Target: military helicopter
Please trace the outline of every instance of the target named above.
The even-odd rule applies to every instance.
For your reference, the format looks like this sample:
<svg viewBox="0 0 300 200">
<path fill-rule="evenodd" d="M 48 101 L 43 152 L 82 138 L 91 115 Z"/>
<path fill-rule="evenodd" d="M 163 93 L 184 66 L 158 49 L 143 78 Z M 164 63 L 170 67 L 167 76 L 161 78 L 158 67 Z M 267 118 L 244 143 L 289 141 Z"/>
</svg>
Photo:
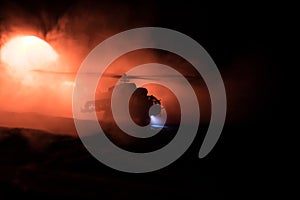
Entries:
<svg viewBox="0 0 300 200">
<path fill-rule="evenodd" d="M 156 97 L 152 95 L 148 95 L 148 90 L 143 87 L 137 87 L 135 83 L 129 81 L 132 79 L 146 79 L 141 76 L 135 76 L 124 74 L 123 75 L 105 74 L 106 77 L 115 78 L 120 78 L 120 84 L 110 87 L 107 92 L 101 93 L 99 95 L 99 99 L 87 101 L 81 110 L 81 112 L 92 112 L 94 111 L 99 112 L 104 111 L 104 118 L 112 118 L 110 109 L 111 105 L 111 97 L 114 89 L 118 90 L 117 97 L 121 101 L 124 94 L 132 93 L 129 103 L 129 111 L 132 118 L 135 123 L 141 126 L 145 126 L 149 124 L 151 119 L 150 120 L 150 115 L 155 116 L 159 115 L 163 108 L 161 104 L 161 100 Z M 152 106 L 154 106 L 151 112 L 149 116 L 149 111 Z"/>
<path fill-rule="evenodd" d="M 155 105 L 151 111 L 150 115 L 155 116 L 159 115 L 164 108 L 161 104 L 161 100 L 156 97 L 152 95 L 148 95 L 148 90 L 143 87 L 139 87 L 134 83 L 130 80 L 139 79 L 152 79 L 148 76 L 137 76 L 124 74 L 122 75 L 107 73 L 101 75 L 105 78 L 111 78 L 120 79 L 120 83 L 108 88 L 107 92 L 103 92 L 98 94 L 98 98 L 95 100 L 87 100 L 80 110 L 84 113 L 91 112 L 103 112 L 103 119 L 106 119 L 106 121 L 110 121 L 113 119 L 111 111 L 111 99 L 114 89 L 118 90 L 117 95 L 118 99 L 122 100 L 125 94 L 132 93 L 129 103 L 129 109 L 131 117 L 135 123 L 141 126 L 145 126 L 149 124 L 151 120 L 149 115 L 149 111 L 152 106 Z M 77 74 L 74 72 L 60 72 L 40 70 L 31 70 L 36 73 L 59 75 L 66 76 L 70 75 L 73 76 Z M 88 74 L 82 74 L 85 75 L 93 75 L 93 72 Z"/>
<path fill-rule="evenodd" d="M 120 79 L 120 83 L 111 87 L 109 87 L 107 91 L 98 94 L 95 100 L 87 100 L 80 110 L 84 113 L 93 112 L 103 112 L 103 119 L 110 122 L 113 118 L 111 108 L 111 100 L 112 94 L 115 89 L 117 90 L 117 99 L 123 100 L 124 94 L 128 93 L 132 94 L 132 95 L 129 101 L 129 112 L 133 121 L 137 124 L 141 126 L 145 126 L 149 124 L 151 120 L 151 116 L 156 116 L 160 115 L 165 108 L 161 104 L 161 100 L 154 96 L 148 94 L 148 90 L 143 87 L 139 87 L 133 82 L 130 80 L 143 79 L 168 78 L 178 78 L 178 75 L 129 75 L 125 74 L 121 75 L 108 73 L 101 74 L 104 77 L 111 78 Z M 69 75 L 73 76 L 77 73 L 73 72 L 58 72 L 39 70 L 32 70 L 37 73 L 68 76 Z M 199 76 L 190 76 L 184 75 L 190 81 L 199 80 Z M 89 73 L 87 74 L 81 74 L 84 75 L 93 75 L 93 73 Z M 151 113 L 148 112 L 151 111 Z"/>
</svg>

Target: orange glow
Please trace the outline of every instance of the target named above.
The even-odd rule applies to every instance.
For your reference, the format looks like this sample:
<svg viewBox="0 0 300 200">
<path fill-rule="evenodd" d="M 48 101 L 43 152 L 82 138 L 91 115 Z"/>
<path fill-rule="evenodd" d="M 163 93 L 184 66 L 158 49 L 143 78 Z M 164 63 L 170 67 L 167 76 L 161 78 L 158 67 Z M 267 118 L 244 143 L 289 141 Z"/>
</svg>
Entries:
<svg viewBox="0 0 300 200">
<path fill-rule="evenodd" d="M 74 87 L 75 86 L 75 82 L 71 81 L 64 81 L 63 83 L 64 85 Z"/>
<path fill-rule="evenodd" d="M 56 52 L 52 46 L 45 41 L 35 36 L 14 36 L 0 47 L 0 69 L 3 71 L 0 74 L 0 81 L 1 85 L 0 96 L 1 101 L 0 110 L 22 113 L 30 112 L 39 113 L 45 115 L 68 117 L 72 116 L 71 107 L 73 86 L 74 87 L 73 77 L 48 73 L 40 73 L 37 71 L 64 71 L 65 65 L 61 63 L 61 55 Z"/>
<path fill-rule="evenodd" d="M 33 36 L 20 36 L 14 38 L 9 41 L 2 47 L 1 52 L 1 60 L 5 63 L 16 73 L 29 71 L 35 69 L 44 69 L 49 67 L 56 60 L 58 56 L 54 49 L 45 41 L 37 37 Z"/>
</svg>

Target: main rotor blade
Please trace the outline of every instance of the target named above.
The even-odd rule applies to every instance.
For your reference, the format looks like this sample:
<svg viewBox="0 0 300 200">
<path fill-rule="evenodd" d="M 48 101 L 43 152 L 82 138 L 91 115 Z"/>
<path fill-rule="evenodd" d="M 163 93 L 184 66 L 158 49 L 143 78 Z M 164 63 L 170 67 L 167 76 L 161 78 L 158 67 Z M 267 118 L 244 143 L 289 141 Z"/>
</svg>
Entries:
<svg viewBox="0 0 300 200">
<path fill-rule="evenodd" d="M 201 79 L 201 76 L 182 75 L 127 75 L 125 74 L 121 75 L 110 73 L 105 73 L 101 75 L 104 77 L 111 78 L 115 78 L 119 79 L 122 78 L 130 80 L 131 79 L 136 79 L 153 80 L 159 78 L 181 78 L 181 77 L 185 78 L 189 80 L 194 80 Z M 85 75 L 94 75 L 94 76 L 98 75 L 98 73 L 92 72 L 86 73 L 82 73 L 78 74 L 77 72 L 69 72 L 53 71 L 43 70 L 37 69 L 35 70 L 31 70 L 32 72 L 45 74 L 62 75 L 68 76 Z"/>
<path fill-rule="evenodd" d="M 70 75 L 68 76 L 74 75 L 72 76 L 79 75 L 97 75 L 97 73 L 93 72 L 88 73 L 84 73 L 70 72 L 53 71 L 44 70 L 35 69 L 37 70 L 31 70 L 32 72 L 44 74 L 62 75 Z"/>
</svg>

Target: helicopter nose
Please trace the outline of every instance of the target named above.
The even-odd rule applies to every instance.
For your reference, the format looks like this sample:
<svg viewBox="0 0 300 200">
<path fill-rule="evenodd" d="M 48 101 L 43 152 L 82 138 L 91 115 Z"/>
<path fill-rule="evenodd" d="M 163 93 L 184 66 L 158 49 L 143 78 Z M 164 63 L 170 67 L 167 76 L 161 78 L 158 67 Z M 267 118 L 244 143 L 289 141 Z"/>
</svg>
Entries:
<svg viewBox="0 0 300 200">
<path fill-rule="evenodd" d="M 156 105 L 152 105 L 149 110 L 149 116 L 152 117 L 150 116 L 155 116 L 161 113 L 161 105 L 155 104 Z"/>
</svg>

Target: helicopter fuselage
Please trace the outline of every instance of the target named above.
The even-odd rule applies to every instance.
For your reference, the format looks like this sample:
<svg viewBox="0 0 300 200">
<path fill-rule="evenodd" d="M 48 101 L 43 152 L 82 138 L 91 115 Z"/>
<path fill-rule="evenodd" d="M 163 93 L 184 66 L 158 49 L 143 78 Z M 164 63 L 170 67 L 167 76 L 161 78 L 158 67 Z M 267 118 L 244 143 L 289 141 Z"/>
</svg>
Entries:
<svg viewBox="0 0 300 200">
<path fill-rule="evenodd" d="M 123 101 L 125 94 L 132 94 L 129 103 L 129 112 L 132 119 L 135 123 L 141 126 L 147 126 L 150 122 L 150 117 L 149 110 L 153 105 L 157 105 L 150 115 L 159 115 L 161 112 L 161 102 L 156 97 L 152 95 L 148 95 L 148 91 L 146 88 L 140 87 L 137 88 L 135 83 L 122 83 L 120 84 L 109 88 L 107 92 L 103 93 L 100 93 L 99 98 L 94 101 L 87 101 L 82 110 L 82 112 L 94 112 L 92 111 L 100 112 L 104 112 L 103 119 L 105 120 L 109 120 L 113 119 L 112 115 L 111 106 L 111 101 L 113 90 L 117 90 L 115 98 L 117 98 L 117 101 Z"/>
</svg>

